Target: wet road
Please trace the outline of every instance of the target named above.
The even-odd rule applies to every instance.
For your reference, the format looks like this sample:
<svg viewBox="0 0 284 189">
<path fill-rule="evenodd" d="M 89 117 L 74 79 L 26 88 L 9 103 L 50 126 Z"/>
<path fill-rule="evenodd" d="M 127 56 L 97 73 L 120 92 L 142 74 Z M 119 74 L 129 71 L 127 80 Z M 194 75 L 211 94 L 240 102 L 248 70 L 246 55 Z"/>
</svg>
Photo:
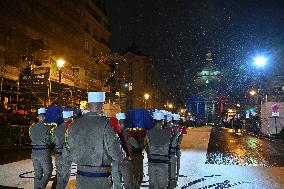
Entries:
<svg viewBox="0 0 284 189">
<path fill-rule="evenodd" d="M 206 164 L 234 165 L 251 166 L 276 167 L 284 167 L 284 144 L 280 141 L 274 141 L 267 139 L 263 138 L 259 138 L 255 136 L 249 135 L 243 132 L 235 133 L 233 129 L 219 128 L 217 127 L 212 129 L 208 146 L 206 160 Z"/>
</svg>

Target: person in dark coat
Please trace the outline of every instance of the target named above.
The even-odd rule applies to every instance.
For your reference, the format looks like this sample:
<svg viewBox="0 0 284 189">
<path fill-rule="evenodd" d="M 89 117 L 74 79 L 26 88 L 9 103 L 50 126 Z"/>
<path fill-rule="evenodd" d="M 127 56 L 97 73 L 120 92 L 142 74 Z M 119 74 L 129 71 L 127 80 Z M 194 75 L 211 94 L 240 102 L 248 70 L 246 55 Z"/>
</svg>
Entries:
<svg viewBox="0 0 284 189">
<path fill-rule="evenodd" d="M 163 123 L 164 119 L 164 114 L 161 112 L 154 112 L 153 115 L 154 123 L 154 127 L 151 129 L 147 131 L 147 133 L 146 137 L 149 148 L 148 157 L 148 164 L 149 184 L 149 188 L 152 189 L 166 189 L 168 188 L 169 180 L 168 181 L 169 175 L 169 152 L 171 137 L 171 132 L 169 132 L 169 130 L 165 128 Z"/>
<path fill-rule="evenodd" d="M 64 122 L 56 127 L 53 131 L 54 133 L 55 155 L 56 175 L 56 179 L 57 183 L 56 185 L 56 189 L 65 189 L 68 183 L 70 177 L 71 169 L 72 162 L 69 157 L 63 157 L 62 152 L 63 152 L 63 148 L 65 144 L 65 132 L 68 127 L 71 123 L 72 121 L 73 111 L 63 111 L 63 116 Z"/>
<path fill-rule="evenodd" d="M 45 115 L 46 111 L 45 108 L 42 108 L 38 109 L 38 119 L 39 121 L 30 127 L 30 134 L 32 149 L 32 160 L 35 174 L 34 179 L 34 189 L 45 189 L 52 175 L 53 165 L 52 166 L 51 151 L 51 127 L 44 124 L 45 122 Z"/>
<path fill-rule="evenodd" d="M 105 99 L 105 92 L 88 92 L 88 105 L 90 111 L 80 118 L 77 118 L 69 127 L 66 133 L 67 134 L 66 141 L 66 150 L 64 152 L 68 153 L 72 161 L 77 164 L 76 184 L 78 189 L 105 189 L 112 188 L 112 176 L 111 172 L 112 168 L 110 165 L 114 162 L 120 164 L 123 160 L 123 152 L 121 148 L 119 138 L 110 124 L 110 121 L 108 117 L 104 116 L 103 111 L 103 106 Z"/>
</svg>

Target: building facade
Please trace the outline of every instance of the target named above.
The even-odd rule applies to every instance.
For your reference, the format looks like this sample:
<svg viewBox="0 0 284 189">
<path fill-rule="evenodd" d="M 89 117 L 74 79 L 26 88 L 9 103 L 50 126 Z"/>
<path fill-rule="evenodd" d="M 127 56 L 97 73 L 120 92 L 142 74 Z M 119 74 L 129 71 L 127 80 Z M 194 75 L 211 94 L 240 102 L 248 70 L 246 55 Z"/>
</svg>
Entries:
<svg viewBox="0 0 284 189">
<path fill-rule="evenodd" d="M 46 105 L 53 103 L 59 104 L 59 98 L 69 105 L 78 104 L 82 93 L 91 90 L 108 90 L 103 84 L 108 70 L 108 66 L 104 64 L 99 64 L 93 60 L 97 57 L 101 56 L 110 52 L 108 41 L 111 34 L 109 31 L 108 20 L 105 11 L 105 5 L 104 1 L 98 0 L 84 0 L 80 1 L 76 0 L 65 1 L 57 0 L 52 1 L 46 0 L 36 1 L 32 0 L 20 1 L 12 1 L 4 0 L 0 2 L 0 58 L 1 72 L 0 99 L 2 104 L 8 100 L 9 108 L 23 109 L 27 104 L 27 97 L 37 100 L 29 103 L 39 106 Z M 66 62 L 62 68 L 58 68 L 57 63 L 57 59 L 62 59 Z"/>
<path fill-rule="evenodd" d="M 207 123 L 215 123 L 217 114 L 221 112 L 221 110 L 224 105 L 224 103 L 220 97 L 221 96 L 219 93 L 218 88 L 222 79 L 222 74 L 213 62 L 212 53 L 208 52 L 206 55 L 206 62 L 205 66 L 202 71 L 197 74 L 195 81 L 195 83 L 198 87 L 198 93 L 194 96 L 187 100 L 187 108 L 190 113 L 195 117 L 196 121 L 202 123 L 200 124 Z"/>
<path fill-rule="evenodd" d="M 158 109 L 162 109 L 167 100 L 167 95 L 162 85 L 166 85 L 161 83 L 159 72 L 149 57 L 140 52 L 136 46 L 132 45 L 127 51 L 124 55 L 126 62 L 122 63 L 120 67 L 121 78 L 121 85 L 122 89 L 121 94 L 121 107 L 122 111 L 129 109 L 137 109 L 141 108 L 150 109 L 156 108 Z"/>
</svg>

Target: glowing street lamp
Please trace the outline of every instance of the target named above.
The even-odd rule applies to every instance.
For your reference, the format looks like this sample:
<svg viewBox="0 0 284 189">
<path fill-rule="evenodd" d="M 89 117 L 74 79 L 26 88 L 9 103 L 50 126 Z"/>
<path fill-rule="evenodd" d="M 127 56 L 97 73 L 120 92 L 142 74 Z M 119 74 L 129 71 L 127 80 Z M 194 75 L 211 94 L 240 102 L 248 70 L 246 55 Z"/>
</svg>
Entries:
<svg viewBox="0 0 284 189">
<path fill-rule="evenodd" d="M 57 66 L 60 71 L 61 67 L 62 69 L 65 63 L 65 60 L 61 59 L 58 59 L 57 62 Z"/>
<path fill-rule="evenodd" d="M 143 108 L 147 108 L 147 101 L 148 101 L 150 97 L 149 93 L 145 93 L 144 96 L 145 102 L 144 106 L 146 106 Z"/>
<path fill-rule="evenodd" d="M 169 104 L 168 106 L 171 110 L 173 108 L 173 104 Z"/>
<path fill-rule="evenodd" d="M 144 99 L 147 100 L 150 98 L 150 95 L 147 93 L 144 94 Z"/>
<path fill-rule="evenodd" d="M 251 96 L 255 96 L 256 95 L 256 91 L 254 90 L 252 90 L 249 92 Z"/>
<path fill-rule="evenodd" d="M 56 60 L 57 66 L 59 70 L 59 85 L 61 85 L 62 73 L 62 68 L 64 67 L 65 61 L 66 60 L 60 59 L 58 59 L 57 62 Z M 59 94 L 58 99 L 60 105 L 61 103 L 61 95 L 59 91 Z M 60 89 L 61 91 L 61 88 Z"/>
<path fill-rule="evenodd" d="M 65 63 L 65 60 L 61 59 L 58 59 L 57 62 L 57 66 L 59 70 L 59 84 L 61 84 L 61 81 L 62 69 Z"/>
<path fill-rule="evenodd" d="M 253 59 L 254 60 L 254 64 L 259 67 L 264 67 L 266 64 L 268 60 L 266 57 L 262 56 L 258 56 Z"/>
</svg>

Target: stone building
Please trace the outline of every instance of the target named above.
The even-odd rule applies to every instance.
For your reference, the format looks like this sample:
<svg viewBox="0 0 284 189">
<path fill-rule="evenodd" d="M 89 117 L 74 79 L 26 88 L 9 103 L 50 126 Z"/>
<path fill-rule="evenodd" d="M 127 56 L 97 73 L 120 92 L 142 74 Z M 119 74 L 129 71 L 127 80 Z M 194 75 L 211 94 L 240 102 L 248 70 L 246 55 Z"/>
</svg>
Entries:
<svg viewBox="0 0 284 189">
<path fill-rule="evenodd" d="M 126 62 L 120 65 L 120 72 L 122 77 L 121 84 L 123 90 L 121 92 L 121 107 L 122 111 L 129 109 L 135 109 L 139 108 L 154 109 L 152 108 L 162 109 L 167 100 L 167 95 L 164 89 L 165 85 L 161 83 L 159 72 L 149 57 L 148 57 L 139 50 L 134 43 L 130 48 L 129 47 L 124 55 Z"/>
<path fill-rule="evenodd" d="M 221 73 L 214 63 L 211 52 L 206 53 L 206 62 L 205 66 L 202 71 L 197 74 L 195 81 L 195 83 L 198 87 L 198 93 L 187 101 L 187 108 L 196 119 L 199 123 L 214 123 L 216 120 L 216 113 L 220 113 L 221 107 L 223 103 L 220 98 L 220 95 L 218 90 L 220 83 L 222 79 L 222 75 Z"/>
<path fill-rule="evenodd" d="M 27 106 L 27 97 L 35 99 L 31 104 L 40 106 L 44 105 L 48 105 L 53 102 L 59 104 L 58 99 L 64 100 L 68 104 L 78 104 L 82 93 L 91 90 L 108 90 L 102 85 L 108 69 L 107 65 L 97 63 L 93 58 L 101 56 L 110 52 L 108 41 L 111 34 L 109 31 L 108 20 L 105 9 L 105 4 L 103 0 L 71 0 L 67 1 L 55 0 L 51 1 L 47 0 L 36 1 L 32 0 L 20 1 L 1 0 L 0 3 L 0 64 L 1 70 L 0 99 L 2 105 L 6 98 L 9 103 L 9 108 L 21 109 Z M 65 61 L 64 67 L 59 70 L 56 63 L 59 58 Z M 28 81 L 24 81 L 28 74 L 36 74 Z M 59 75 L 61 75 L 61 82 L 59 85 Z"/>
</svg>

